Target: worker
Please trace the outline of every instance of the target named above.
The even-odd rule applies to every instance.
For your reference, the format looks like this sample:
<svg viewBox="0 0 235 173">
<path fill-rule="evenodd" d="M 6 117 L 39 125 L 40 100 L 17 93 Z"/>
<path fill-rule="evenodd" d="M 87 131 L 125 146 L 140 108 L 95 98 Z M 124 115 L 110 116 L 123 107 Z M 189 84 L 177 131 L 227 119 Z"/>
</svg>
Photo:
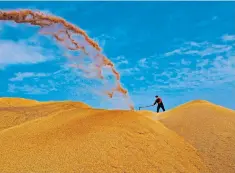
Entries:
<svg viewBox="0 0 235 173">
<path fill-rule="evenodd" d="M 165 110 L 164 105 L 161 98 L 159 96 L 155 96 L 156 99 L 153 105 L 151 106 L 154 106 L 157 102 L 158 104 L 157 109 L 157 113 L 158 113 L 161 107 L 164 113 Z"/>
</svg>

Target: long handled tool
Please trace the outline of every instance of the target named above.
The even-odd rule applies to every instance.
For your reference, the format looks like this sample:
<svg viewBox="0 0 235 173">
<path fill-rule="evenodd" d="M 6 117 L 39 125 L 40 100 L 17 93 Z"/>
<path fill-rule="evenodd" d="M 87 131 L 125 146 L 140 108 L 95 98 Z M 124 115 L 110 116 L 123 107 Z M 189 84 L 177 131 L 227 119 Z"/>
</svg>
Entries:
<svg viewBox="0 0 235 173">
<path fill-rule="evenodd" d="M 145 106 L 139 107 L 139 109 L 140 111 L 140 108 L 144 108 L 154 106 L 152 105 L 147 105 L 149 106 Z"/>
</svg>

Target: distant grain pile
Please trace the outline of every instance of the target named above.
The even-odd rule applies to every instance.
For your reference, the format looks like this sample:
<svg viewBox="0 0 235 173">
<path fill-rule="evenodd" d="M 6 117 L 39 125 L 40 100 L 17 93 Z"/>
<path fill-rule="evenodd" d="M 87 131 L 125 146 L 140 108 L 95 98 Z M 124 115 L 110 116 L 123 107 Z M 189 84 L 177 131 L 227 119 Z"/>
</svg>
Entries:
<svg viewBox="0 0 235 173">
<path fill-rule="evenodd" d="M 54 113 L 56 114 L 56 113 L 77 108 L 90 108 L 90 106 L 80 102 L 73 102 L 69 101 L 61 102 L 38 102 L 38 101 L 19 98 L 0 98 L 0 130 L 8 128 L 24 123 L 24 122 L 36 119 L 40 117 L 51 115 Z"/>
</svg>

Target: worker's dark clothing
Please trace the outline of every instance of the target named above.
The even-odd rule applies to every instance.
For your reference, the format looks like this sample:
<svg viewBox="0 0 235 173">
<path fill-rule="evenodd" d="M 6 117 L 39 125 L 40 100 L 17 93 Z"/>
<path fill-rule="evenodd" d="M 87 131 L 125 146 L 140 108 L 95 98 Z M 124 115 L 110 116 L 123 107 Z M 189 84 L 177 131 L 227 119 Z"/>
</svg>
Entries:
<svg viewBox="0 0 235 173">
<path fill-rule="evenodd" d="M 161 98 L 157 98 L 154 103 L 153 105 L 156 105 L 154 104 L 158 103 L 157 110 L 158 113 L 161 107 L 164 112 L 165 110 L 164 105 Z"/>
</svg>

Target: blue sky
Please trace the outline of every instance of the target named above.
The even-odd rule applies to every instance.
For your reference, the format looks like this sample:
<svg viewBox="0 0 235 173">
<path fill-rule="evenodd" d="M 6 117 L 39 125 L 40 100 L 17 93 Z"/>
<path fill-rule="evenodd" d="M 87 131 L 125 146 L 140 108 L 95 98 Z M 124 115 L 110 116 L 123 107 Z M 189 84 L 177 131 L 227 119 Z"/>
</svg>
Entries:
<svg viewBox="0 0 235 173">
<path fill-rule="evenodd" d="M 38 10 L 61 17 L 85 30 L 91 38 L 97 41 L 102 48 L 105 55 L 114 63 L 116 68 L 121 75 L 121 83 L 128 90 L 130 97 L 136 107 L 153 104 L 155 95 L 161 96 L 167 110 L 191 100 L 203 99 L 231 109 L 235 109 L 235 18 L 234 14 L 235 2 L 23 2 L 0 2 L 0 10 L 27 9 Z M 125 101 L 116 94 L 112 100 L 101 94 L 103 90 L 113 83 L 111 79 L 108 84 L 95 79 L 88 78 L 81 72 L 70 67 L 69 62 L 65 55 L 66 50 L 61 48 L 51 37 L 38 34 L 39 28 L 30 26 L 26 24 L 18 24 L 0 21 L 0 74 L 1 78 L 0 95 L 6 97 L 23 97 L 42 101 L 53 100 L 71 100 L 82 101 L 94 107 L 100 108 L 119 109 L 128 109 Z M 157 110 L 153 106 L 147 110 Z"/>
</svg>

